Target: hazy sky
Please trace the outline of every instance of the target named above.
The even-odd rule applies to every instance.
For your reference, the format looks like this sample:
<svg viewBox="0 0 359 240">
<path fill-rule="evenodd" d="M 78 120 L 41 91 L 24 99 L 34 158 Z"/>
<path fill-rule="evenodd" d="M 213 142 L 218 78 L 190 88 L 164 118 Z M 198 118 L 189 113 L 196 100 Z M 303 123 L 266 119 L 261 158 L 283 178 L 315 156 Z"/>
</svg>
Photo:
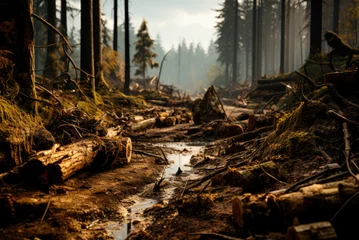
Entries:
<svg viewBox="0 0 359 240">
<path fill-rule="evenodd" d="M 162 39 L 162 44 L 165 50 L 169 50 L 173 44 L 176 47 L 181 38 L 185 38 L 187 42 L 199 42 L 206 50 L 211 39 L 215 39 L 215 31 L 214 26 L 216 22 L 216 12 L 212 10 L 220 8 L 219 4 L 225 0 L 130 0 L 130 17 L 136 33 L 143 19 L 147 20 L 151 38 L 155 39 L 158 32 Z M 113 30 L 113 0 L 102 0 L 103 6 L 103 11 L 106 15 L 106 19 L 108 20 L 108 27 Z M 124 0 L 118 0 L 119 8 L 119 17 L 118 22 L 121 23 L 124 21 L 123 8 L 124 10 Z"/>
</svg>

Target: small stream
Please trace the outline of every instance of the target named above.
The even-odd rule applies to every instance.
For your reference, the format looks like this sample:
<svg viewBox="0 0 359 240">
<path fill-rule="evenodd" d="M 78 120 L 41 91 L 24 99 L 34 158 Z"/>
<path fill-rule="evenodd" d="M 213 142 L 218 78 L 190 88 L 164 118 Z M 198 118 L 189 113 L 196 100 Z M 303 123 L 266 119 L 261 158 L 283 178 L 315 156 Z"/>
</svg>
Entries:
<svg viewBox="0 0 359 240">
<path fill-rule="evenodd" d="M 126 217 L 124 223 L 120 223 L 116 221 L 110 221 L 106 222 L 106 227 L 105 227 L 109 234 L 117 240 L 124 240 L 132 230 L 136 229 L 137 225 L 145 224 L 149 224 L 149 219 L 146 219 L 143 215 L 144 210 L 153 206 L 160 201 L 163 202 L 169 200 L 172 196 L 175 189 L 189 179 L 197 178 L 198 176 L 194 174 L 188 174 L 191 169 L 190 160 L 193 155 L 197 154 L 204 145 L 203 143 L 196 144 L 186 143 L 166 143 L 164 144 L 156 144 L 156 146 L 174 149 L 176 153 L 168 154 L 167 157 L 171 164 L 165 169 L 165 180 L 169 183 L 169 187 L 163 189 L 160 196 L 157 196 L 153 198 L 144 198 L 137 196 L 129 198 L 129 202 L 136 202 L 126 209 L 122 209 L 123 213 Z M 176 174 L 179 168 L 182 170 L 181 177 L 177 177 Z"/>
</svg>

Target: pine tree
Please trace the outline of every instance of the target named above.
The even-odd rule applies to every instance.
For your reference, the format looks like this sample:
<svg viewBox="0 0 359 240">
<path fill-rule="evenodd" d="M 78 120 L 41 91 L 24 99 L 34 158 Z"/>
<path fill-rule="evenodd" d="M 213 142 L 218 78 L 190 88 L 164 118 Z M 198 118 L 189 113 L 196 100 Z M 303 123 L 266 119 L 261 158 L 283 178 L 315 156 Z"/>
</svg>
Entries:
<svg viewBox="0 0 359 240">
<path fill-rule="evenodd" d="M 147 23 L 144 19 L 138 31 L 137 36 L 136 34 L 138 40 L 136 43 L 136 52 L 133 59 L 133 63 L 138 66 L 138 68 L 135 73 L 135 75 L 142 75 L 144 80 L 145 78 L 146 69 L 149 65 L 150 68 L 159 67 L 158 63 L 154 61 L 154 58 L 158 55 L 155 53 L 150 49 L 154 47 L 154 40 L 151 39 L 149 33 L 147 25 Z"/>
<path fill-rule="evenodd" d="M 219 21 L 218 21 L 215 27 L 217 31 L 217 35 L 218 37 L 216 41 L 215 41 L 217 49 L 219 56 L 217 61 L 221 63 L 221 64 L 225 66 L 226 74 L 226 80 L 228 83 L 229 77 L 229 69 L 232 64 L 233 58 L 233 54 L 234 50 L 233 45 L 234 22 L 234 16 L 235 0 L 225 0 L 223 4 L 221 4 L 222 8 L 216 11 L 220 14 L 216 17 Z M 239 48 L 239 43 L 238 41 L 236 48 Z M 237 39 L 241 39 L 238 35 Z"/>
</svg>

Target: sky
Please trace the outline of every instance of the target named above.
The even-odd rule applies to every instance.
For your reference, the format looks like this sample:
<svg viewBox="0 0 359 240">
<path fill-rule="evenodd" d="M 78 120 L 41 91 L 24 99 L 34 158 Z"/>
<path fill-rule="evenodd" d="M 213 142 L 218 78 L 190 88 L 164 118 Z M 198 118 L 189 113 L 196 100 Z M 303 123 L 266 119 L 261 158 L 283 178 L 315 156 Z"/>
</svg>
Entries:
<svg viewBox="0 0 359 240">
<path fill-rule="evenodd" d="M 172 46 L 177 46 L 179 42 L 184 38 L 187 43 L 194 42 L 199 43 L 207 50 L 210 40 L 215 38 L 216 12 L 213 10 L 220 8 L 219 4 L 225 0 L 130 0 L 129 4 L 131 21 L 134 27 L 136 33 L 140 25 L 144 18 L 148 23 L 149 32 L 152 39 L 156 39 L 156 35 L 159 33 L 162 41 L 162 45 L 166 51 L 170 50 Z M 105 17 L 108 22 L 108 28 L 113 30 L 113 0 L 102 0 Z M 121 23 L 124 21 L 124 0 L 118 0 L 119 8 L 119 14 L 118 22 Z"/>
</svg>

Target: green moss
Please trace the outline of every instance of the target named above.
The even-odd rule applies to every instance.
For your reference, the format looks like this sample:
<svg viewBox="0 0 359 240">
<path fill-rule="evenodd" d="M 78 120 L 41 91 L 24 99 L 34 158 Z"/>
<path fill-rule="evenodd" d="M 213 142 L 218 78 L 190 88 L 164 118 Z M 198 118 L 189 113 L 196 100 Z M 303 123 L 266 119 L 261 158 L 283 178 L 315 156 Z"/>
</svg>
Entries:
<svg viewBox="0 0 359 240">
<path fill-rule="evenodd" d="M 77 104 L 79 109 L 83 111 L 89 116 L 93 117 L 97 116 L 101 116 L 103 114 L 102 110 L 100 110 L 97 106 L 92 103 L 87 102 L 83 101 L 79 101 Z"/>
</svg>

